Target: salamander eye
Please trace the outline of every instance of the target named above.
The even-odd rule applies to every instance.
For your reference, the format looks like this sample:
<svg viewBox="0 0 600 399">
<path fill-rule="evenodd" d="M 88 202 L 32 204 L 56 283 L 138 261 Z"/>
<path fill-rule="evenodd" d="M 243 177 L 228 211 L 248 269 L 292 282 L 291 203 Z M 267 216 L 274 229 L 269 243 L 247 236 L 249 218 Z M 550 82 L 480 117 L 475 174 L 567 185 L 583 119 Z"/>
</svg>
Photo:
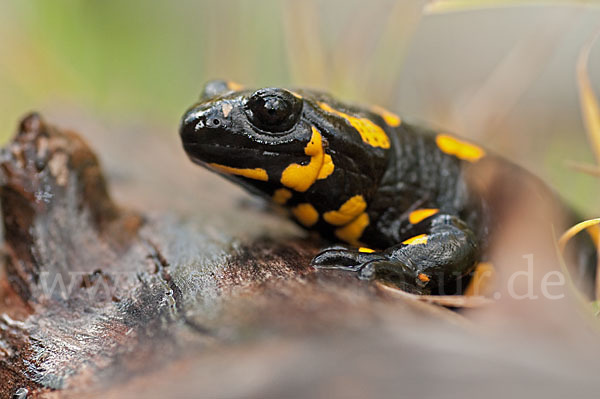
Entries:
<svg viewBox="0 0 600 399">
<path fill-rule="evenodd" d="M 246 107 L 246 113 L 251 123 L 260 129 L 269 132 L 283 132 L 292 128 L 299 119 L 302 108 L 302 99 L 298 98 L 286 90 L 280 89 L 268 89 L 257 90 L 248 100 Z"/>
</svg>

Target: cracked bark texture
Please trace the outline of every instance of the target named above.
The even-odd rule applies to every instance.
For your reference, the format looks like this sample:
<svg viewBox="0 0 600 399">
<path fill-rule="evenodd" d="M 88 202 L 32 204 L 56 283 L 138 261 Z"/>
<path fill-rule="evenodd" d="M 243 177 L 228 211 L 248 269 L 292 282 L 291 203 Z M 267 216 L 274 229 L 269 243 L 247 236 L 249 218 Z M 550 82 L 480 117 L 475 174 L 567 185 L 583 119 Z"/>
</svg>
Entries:
<svg viewBox="0 0 600 399">
<path fill-rule="evenodd" d="M 502 397 L 529 392 L 531 396 L 559 397 L 571 393 L 575 383 L 581 392 L 594 392 L 598 347 L 594 321 L 573 312 L 572 305 L 552 306 L 550 311 L 508 303 L 487 311 L 473 310 L 467 317 L 440 307 L 390 295 L 373 285 L 341 272 L 314 272 L 308 264 L 322 243 L 304 235 L 284 219 L 278 218 L 247 199 L 236 189 L 188 164 L 174 140 L 160 140 L 140 129 L 107 136 L 96 144 L 106 157 L 121 205 L 112 200 L 96 156 L 80 135 L 51 126 L 35 113 L 24 118 L 15 137 L 0 153 L 2 215 L 4 231 L 4 265 L 0 280 L 0 397 L 105 397 L 116 398 L 143 397 L 320 397 L 415 396 L 478 397 Z"/>
</svg>

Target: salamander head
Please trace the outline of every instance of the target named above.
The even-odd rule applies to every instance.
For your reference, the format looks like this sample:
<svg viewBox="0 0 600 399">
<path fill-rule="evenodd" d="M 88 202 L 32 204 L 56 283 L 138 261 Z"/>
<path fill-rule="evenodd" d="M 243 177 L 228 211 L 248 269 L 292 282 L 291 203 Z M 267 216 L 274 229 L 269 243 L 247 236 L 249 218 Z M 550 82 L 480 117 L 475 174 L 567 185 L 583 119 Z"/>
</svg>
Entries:
<svg viewBox="0 0 600 399">
<path fill-rule="evenodd" d="M 330 196 L 343 196 L 350 187 L 362 195 L 367 196 L 384 171 L 390 144 L 384 117 L 373 112 L 342 104 L 323 94 L 305 90 L 293 91 L 280 88 L 264 88 L 256 90 L 247 90 L 223 81 L 212 81 L 205 86 L 200 102 L 191 107 L 182 118 L 180 133 L 184 149 L 192 161 L 219 173 L 250 190 L 271 198 L 280 204 L 301 201 L 317 202 L 326 207 Z"/>
</svg>

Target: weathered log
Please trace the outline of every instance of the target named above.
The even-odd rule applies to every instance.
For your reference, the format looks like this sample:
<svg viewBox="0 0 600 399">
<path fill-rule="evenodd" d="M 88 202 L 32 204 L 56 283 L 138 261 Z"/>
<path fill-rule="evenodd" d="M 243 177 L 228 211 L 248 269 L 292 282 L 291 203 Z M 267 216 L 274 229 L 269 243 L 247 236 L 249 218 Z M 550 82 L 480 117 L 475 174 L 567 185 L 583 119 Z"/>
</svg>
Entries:
<svg viewBox="0 0 600 399">
<path fill-rule="evenodd" d="M 5 271 L 0 280 L 0 397 L 152 397 L 253 397 L 360 396 L 435 395 L 462 390 L 461 397 L 485 395 L 500 398 L 525 390 L 553 395 L 569 393 L 574 380 L 581 390 L 595 390 L 595 334 L 587 334 L 580 318 L 557 311 L 566 328 L 548 335 L 549 346 L 534 347 L 526 329 L 517 328 L 519 311 L 508 316 L 499 305 L 492 319 L 490 309 L 469 316 L 482 326 L 495 326 L 497 333 L 476 331 L 462 315 L 436 306 L 397 296 L 343 272 L 315 272 L 308 264 L 322 243 L 304 236 L 285 221 L 269 217 L 255 207 L 228 209 L 215 219 L 216 207 L 198 201 L 191 193 L 174 189 L 166 180 L 152 188 L 169 202 L 180 196 L 197 215 L 148 212 L 138 199 L 136 210 L 128 210 L 112 201 L 95 154 L 77 134 L 56 129 L 34 114 L 24 119 L 15 138 L 2 152 L 0 162 L 3 178 L 0 190 L 5 243 Z M 552 345 L 567 336 L 575 337 L 583 350 Z M 186 181 L 193 178 L 178 170 L 168 170 L 175 180 Z M 508 330 L 516 339 L 505 338 Z M 150 156 L 160 159 L 160 150 Z"/>
<path fill-rule="evenodd" d="M 317 248 L 313 242 L 291 237 L 278 239 L 254 238 L 255 242 L 234 242 L 231 237 L 217 237 L 209 231 L 168 219 L 148 218 L 116 206 L 111 200 L 96 157 L 85 142 L 74 133 L 62 131 L 45 123 L 39 115 L 33 114 L 24 119 L 15 138 L 2 153 L 1 165 L 4 179 L 0 193 L 3 209 L 6 250 L 6 274 L 3 283 L 6 312 L 0 323 L 3 354 L 0 358 L 1 392 L 5 397 L 23 387 L 33 394 L 55 390 L 74 389 L 126 378 L 156 367 L 162 360 L 180 356 L 182 346 L 202 347 L 229 340 L 243 327 L 249 335 L 255 329 L 280 325 L 295 332 L 344 321 L 343 309 L 355 307 L 341 299 L 346 290 L 357 300 L 367 301 L 377 294 L 354 278 L 310 278 L 309 260 Z M 303 325 L 309 318 L 310 307 L 321 307 L 315 326 Z M 237 303 L 236 298 L 249 296 L 253 299 L 247 303 Z M 293 319 L 282 317 L 280 312 L 297 312 Z"/>
</svg>

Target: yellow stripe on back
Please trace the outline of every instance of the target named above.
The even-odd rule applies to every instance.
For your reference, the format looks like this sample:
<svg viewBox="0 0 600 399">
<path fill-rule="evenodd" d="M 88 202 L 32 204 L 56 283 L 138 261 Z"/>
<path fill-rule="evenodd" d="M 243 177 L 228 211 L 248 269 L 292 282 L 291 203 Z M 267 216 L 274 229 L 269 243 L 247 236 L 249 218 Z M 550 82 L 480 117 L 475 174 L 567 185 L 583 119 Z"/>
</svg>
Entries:
<svg viewBox="0 0 600 399">
<path fill-rule="evenodd" d="M 397 115 L 387 110 L 382 107 L 375 105 L 371 107 L 371 110 L 375 113 L 381 116 L 388 125 L 392 127 L 396 127 L 400 126 L 401 122 L 401 118 Z"/>
<path fill-rule="evenodd" d="M 436 209 L 430 208 L 432 209 L 418 209 L 414 211 L 412 211 L 409 215 L 409 222 L 414 225 L 438 213 L 440 209 Z"/>
<path fill-rule="evenodd" d="M 341 117 L 357 130 L 364 142 L 374 147 L 390 148 L 390 141 L 384 130 L 379 126 L 367 118 L 358 118 L 336 110 L 326 103 L 320 102 L 319 103 L 320 108 L 328 112 Z"/>
<path fill-rule="evenodd" d="M 439 134 L 436 138 L 436 144 L 440 150 L 450 155 L 453 155 L 459 158 L 470 162 L 474 162 L 486 155 L 485 150 L 478 146 L 456 138 L 446 134 Z"/>
</svg>

